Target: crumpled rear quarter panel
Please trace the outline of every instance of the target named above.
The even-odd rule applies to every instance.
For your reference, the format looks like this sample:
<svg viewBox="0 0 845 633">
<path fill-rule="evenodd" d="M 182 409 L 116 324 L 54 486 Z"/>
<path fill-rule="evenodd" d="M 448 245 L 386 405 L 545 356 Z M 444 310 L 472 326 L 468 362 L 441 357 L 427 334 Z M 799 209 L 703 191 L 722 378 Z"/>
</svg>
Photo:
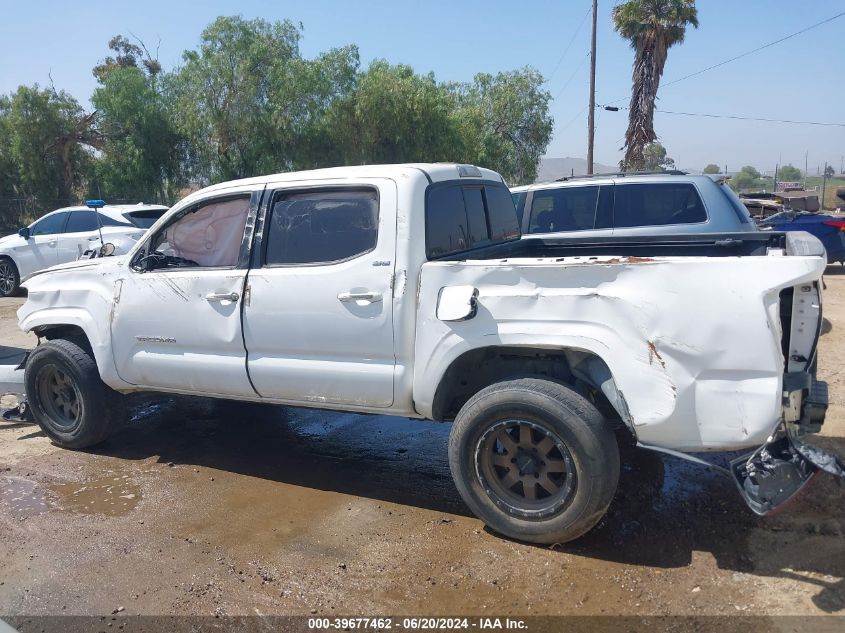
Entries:
<svg viewBox="0 0 845 633">
<path fill-rule="evenodd" d="M 730 449 L 760 445 L 780 419 L 783 364 L 777 292 L 782 288 L 818 279 L 824 267 L 820 257 L 684 257 L 649 260 L 600 257 L 502 261 L 430 262 L 423 265 L 420 280 L 414 387 L 417 411 L 429 416 L 438 380 L 456 357 L 473 348 L 504 345 L 578 349 L 596 354 L 607 364 L 626 402 L 639 442 L 679 450 Z M 441 287 L 470 284 L 479 290 L 477 316 L 467 321 L 441 322 L 434 316 Z"/>
</svg>

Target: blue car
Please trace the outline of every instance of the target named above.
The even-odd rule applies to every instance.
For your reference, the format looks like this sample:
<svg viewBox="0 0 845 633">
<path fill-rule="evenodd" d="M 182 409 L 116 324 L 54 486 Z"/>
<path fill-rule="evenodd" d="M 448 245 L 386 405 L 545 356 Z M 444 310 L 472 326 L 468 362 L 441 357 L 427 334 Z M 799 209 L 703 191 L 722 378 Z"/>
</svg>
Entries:
<svg viewBox="0 0 845 633">
<path fill-rule="evenodd" d="M 763 229 L 769 229 L 777 231 L 805 231 L 815 236 L 822 242 L 827 253 L 828 263 L 838 262 L 845 265 L 845 217 L 802 211 L 789 210 L 778 213 L 758 222 L 758 228 Z"/>
</svg>

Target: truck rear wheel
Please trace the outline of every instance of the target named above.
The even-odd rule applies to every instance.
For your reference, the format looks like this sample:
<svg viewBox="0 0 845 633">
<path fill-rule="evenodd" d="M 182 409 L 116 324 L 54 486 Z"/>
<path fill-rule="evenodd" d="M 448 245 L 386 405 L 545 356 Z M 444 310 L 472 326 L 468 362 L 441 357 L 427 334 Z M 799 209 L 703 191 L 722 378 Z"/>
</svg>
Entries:
<svg viewBox="0 0 845 633">
<path fill-rule="evenodd" d="M 25 371 L 25 387 L 30 410 L 43 431 L 57 444 L 65 448 L 80 449 L 100 443 L 122 426 L 126 419 L 126 413 L 123 397 L 102 382 L 92 354 L 81 342 L 61 339 L 54 339 L 37 347 L 28 358 Z"/>
<path fill-rule="evenodd" d="M 471 510 L 493 530 L 516 540 L 546 544 L 567 542 L 585 534 L 603 517 L 614 495 L 619 477 L 619 449 L 613 432 L 593 405 L 572 390 L 555 382 L 530 378 L 497 383 L 480 391 L 467 402 L 457 415 L 449 439 L 449 464 L 458 491 Z"/>
</svg>

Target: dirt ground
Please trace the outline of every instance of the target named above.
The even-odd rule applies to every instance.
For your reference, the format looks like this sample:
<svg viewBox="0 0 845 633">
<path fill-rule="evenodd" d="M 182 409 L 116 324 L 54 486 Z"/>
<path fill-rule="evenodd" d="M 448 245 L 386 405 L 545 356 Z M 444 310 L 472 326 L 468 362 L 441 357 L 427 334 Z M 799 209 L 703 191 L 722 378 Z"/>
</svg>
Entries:
<svg viewBox="0 0 845 633">
<path fill-rule="evenodd" d="M 643 452 L 626 455 L 619 493 L 606 519 L 586 537 L 564 547 L 546 548 L 515 543 L 490 533 L 466 510 L 450 479 L 446 455 L 449 426 L 403 419 L 280 408 L 259 414 L 223 408 L 204 400 L 136 400 L 128 429 L 93 451 L 75 452 L 55 448 L 35 426 L 0 425 L 0 615 L 101 614 L 255 615 L 294 614 L 335 616 L 360 614 L 475 615 L 599 614 L 652 615 L 845 615 L 845 524 L 842 517 L 845 486 L 827 475 L 819 476 L 800 499 L 772 518 L 757 518 L 744 507 L 730 481 L 697 466 Z M 832 266 L 826 278 L 825 321 L 820 347 L 820 377 L 830 382 L 831 402 L 824 433 L 845 443 L 845 275 Z M 0 305 L 0 343 L 10 348 L 31 346 L 34 341 L 17 330 L 14 312 L 23 299 L 4 299 Z"/>
</svg>

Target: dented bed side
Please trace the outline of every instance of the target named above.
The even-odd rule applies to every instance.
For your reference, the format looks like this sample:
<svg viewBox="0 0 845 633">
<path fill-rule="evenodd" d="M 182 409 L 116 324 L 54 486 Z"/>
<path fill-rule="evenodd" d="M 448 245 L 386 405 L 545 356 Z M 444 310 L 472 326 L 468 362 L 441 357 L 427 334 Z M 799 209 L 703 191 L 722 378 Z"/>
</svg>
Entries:
<svg viewBox="0 0 845 633">
<path fill-rule="evenodd" d="M 640 443 L 681 451 L 738 449 L 762 444 L 781 420 L 784 365 L 779 300 L 781 289 L 815 284 L 825 266 L 821 257 L 797 256 L 625 258 L 606 256 L 590 258 L 513 259 L 492 261 L 428 262 L 421 268 L 418 325 L 415 353 L 414 394 L 418 411 L 430 418 L 437 385 L 430 377 L 443 375 L 452 362 L 469 349 L 493 346 L 518 346 L 585 351 L 605 362 L 626 411 L 617 409 L 623 419 L 627 416 Z M 478 290 L 473 318 L 447 322 L 436 317 L 442 287 L 467 286 Z"/>
</svg>

